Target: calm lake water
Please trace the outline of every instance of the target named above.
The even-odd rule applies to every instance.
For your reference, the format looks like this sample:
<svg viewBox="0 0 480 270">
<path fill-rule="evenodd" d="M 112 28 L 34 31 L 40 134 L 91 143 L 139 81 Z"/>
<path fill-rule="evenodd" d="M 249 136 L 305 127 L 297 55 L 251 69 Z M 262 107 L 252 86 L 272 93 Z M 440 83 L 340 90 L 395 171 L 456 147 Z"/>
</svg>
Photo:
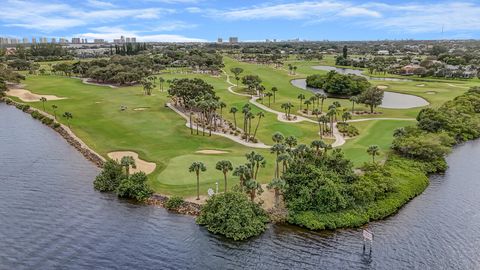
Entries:
<svg viewBox="0 0 480 270">
<path fill-rule="evenodd" d="M 399 93 L 394 92 L 384 91 L 384 97 L 382 103 L 379 107 L 385 108 L 400 109 L 405 109 L 412 108 L 421 107 L 429 105 L 428 101 L 418 96 Z M 296 87 L 314 92 L 315 93 L 321 92 L 322 93 L 326 93 L 321 89 L 306 86 L 306 79 L 291 79 L 291 84 Z"/>
<path fill-rule="evenodd" d="M 376 234 L 371 256 L 363 254 L 361 230 L 341 230 L 334 232 L 311 232 L 292 226 L 272 226 L 261 236 L 244 242 L 236 243 L 208 233 L 205 229 L 196 225 L 192 217 L 172 214 L 161 208 L 132 204 L 93 190 L 91 181 L 99 171 L 56 133 L 17 109 L 0 103 L 0 269 L 245 269 L 480 269 L 480 165 L 480 141 L 472 142 L 457 148 L 448 158 L 450 168 L 445 175 L 432 177 L 431 184 L 424 193 L 406 206 L 396 215 L 383 221 L 370 223 L 369 228 Z"/>
</svg>

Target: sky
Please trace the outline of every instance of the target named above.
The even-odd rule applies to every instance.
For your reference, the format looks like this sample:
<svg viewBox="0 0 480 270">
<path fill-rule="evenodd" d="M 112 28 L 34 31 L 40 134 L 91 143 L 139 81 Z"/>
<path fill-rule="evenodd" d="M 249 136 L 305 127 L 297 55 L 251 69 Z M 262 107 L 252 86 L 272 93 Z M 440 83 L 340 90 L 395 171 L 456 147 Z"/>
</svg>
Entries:
<svg viewBox="0 0 480 270">
<path fill-rule="evenodd" d="M 134 36 L 140 41 L 186 42 L 195 41 L 216 41 L 220 36 L 225 40 L 232 36 L 238 37 L 240 41 L 263 41 L 267 39 L 285 40 L 298 38 L 302 40 L 357 40 L 412 39 L 480 39 L 480 1 L 400 1 L 396 0 L 350 1 L 327 0 L 323 1 L 296 1 L 280 0 L 262 1 L 240 0 L 233 1 L 227 0 L 85 0 L 81 1 L 55 0 L 51 1 L 41 0 L 0 0 L 0 37 L 46 37 L 67 38 L 78 37 L 91 39 L 100 38 L 110 41 L 121 36 Z"/>
</svg>

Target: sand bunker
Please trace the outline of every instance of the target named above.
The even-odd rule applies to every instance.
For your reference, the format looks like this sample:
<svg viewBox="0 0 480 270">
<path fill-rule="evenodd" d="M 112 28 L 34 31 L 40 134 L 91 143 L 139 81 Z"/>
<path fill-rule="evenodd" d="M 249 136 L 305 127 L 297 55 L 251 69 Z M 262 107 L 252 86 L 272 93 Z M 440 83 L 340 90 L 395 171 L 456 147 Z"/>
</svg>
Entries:
<svg viewBox="0 0 480 270">
<path fill-rule="evenodd" d="M 198 150 L 200 151 L 196 151 L 195 153 L 204 154 L 224 154 L 229 152 L 217 150 Z"/>
<path fill-rule="evenodd" d="M 380 89 L 384 90 L 388 88 L 388 86 L 382 85 L 378 85 L 377 88 Z"/>
<path fill-rule="evenodd" d="M 114 160 L 120 161 L 122 157 L 127 156 L 131 156 L 134 158 L 136 165 L 136 169 L 130 168 L 130 173 L 133 173 L 142 171 L 148 174 L 152 173 L 155 169 L 156 168 L 156 164 L 154 163 L 145 161 L 141 159 L 139 159 L 138 155 L 136 152 L 128 151 L 115 151 L 117 152 L 112 152 L 108 153 L 108 157 Z"/>
<path fill-rule="evenodd" d="M 424 84 L 418 84 L 415 86 L 420 87 L 424 87 L 426 85 Z"/>
<path fill-rule="evenodd" d="M 35 94 L 27 90 L 23 89 L 18 89 L 14 88 L 6 92 L 7 95 L 11 96 L 16 97 L 25 102 L 39 102 L 42 97 L 46 98 L 48 100 L 46 101 L 59 100 L 66 99 L 66 98 L 53 95 L 41 95 Z"/>
<path fill-rule="evenodd" d="M 428 91 L 424 93 L 432 95 L 434 94 L 437 94 L 437 92 L 435 91 Z"/>
<path fill-rule="evenodd" d="M 135 111 L 144 111 L 150 108 L 148 107 L 139 107 L 137 108 L 132 109 Z"/>
</svg>

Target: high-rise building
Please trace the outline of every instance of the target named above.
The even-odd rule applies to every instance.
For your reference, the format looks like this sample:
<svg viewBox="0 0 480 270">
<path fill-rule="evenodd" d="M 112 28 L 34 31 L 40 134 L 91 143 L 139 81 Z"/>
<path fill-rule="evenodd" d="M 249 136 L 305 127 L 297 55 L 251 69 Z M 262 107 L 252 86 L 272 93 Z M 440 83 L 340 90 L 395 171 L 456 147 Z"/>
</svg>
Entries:
<svg viewBox="0 0 480 270">
<path fill-rule="evenodd" d="M 28 38 L 24 37 L 23 40 L 23 44 L 28 44 L 29 43 Z"/>
<path fill-rule="evenodd" d="M 125 43 L 130 43 L 131 42 L 131 38 L 130 37 L 126 37 L 125 41 L 127 42 Z"/>
<path fill-rule="evenodd" d="M 229 42 L 230 44 L 234 44 L 238 43 L 238 37 L 229 37 Z"/>
<path fill-rule="evenodd" d="M 60 38 L 59 43 L 62 44 L 67 44 L 68 42 L 68 40 L 64 38 Z"/>
<path fill-rule="evenodd" d="M 125 43 L 125 37 L 123 36 L 120 37 L 121 43 Z"/>
<path fill-rule="evenodd" d="M 36 44 L 36 37 L 32 37 L 32 44 Z"/>
<path fill-rule="evenodd" d="M 79 38 L 72 38 L 72 39 L 71 43 L 74 44 L 80 44 L 81 43 L 81 39 Z"/>
<path fill-rule="evenodd" d="M 47 38 L 45 37 L 41 37 L 40 39 L 40 43 L 44 44 L 48 43 L 47 40 Z"/>
<path fill-rule="evenodd" d="M 223 39 L 222 38 L 218 38 L 217 41 L 217 43 L 221 44 L 222 42 L 223 44 Z"/>
<path fill-rule="evenodd" d="M 131 41 L 132 43 L 136 43 L 136 37 L 131 37 Z"/>
<path fill-rule="evenodd" d="M 105 43 L 105 40 L 103 39 L 95 39 L 92 41 L 96 44 L 101 44 Z"/>
<path fill-rule="evenodd" d="M 51 43 L 54 44 L 56 43 L 56 38 L 51 38 Z"/>
<path fill-rule="evenodd" d="M 8 38 L 0 37 L 0 45 L 8 44 Z"/>
</svg>

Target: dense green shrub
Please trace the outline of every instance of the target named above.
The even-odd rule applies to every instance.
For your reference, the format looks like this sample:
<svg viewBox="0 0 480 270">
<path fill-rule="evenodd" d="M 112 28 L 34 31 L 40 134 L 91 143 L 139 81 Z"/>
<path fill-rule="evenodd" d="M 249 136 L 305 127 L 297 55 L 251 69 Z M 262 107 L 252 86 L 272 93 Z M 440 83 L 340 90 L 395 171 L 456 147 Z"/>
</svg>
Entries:
<svg viewBox="0 0 480 270">
<path fill-rule="evenodd" d="M 358 136 L 359 134 L 359 130 L 354 126 L 347 123 L 340 122 L 337 124 L 337 128 L 341 134 L 342 133 L 345 136 L 351 137 Z"/>
<path fill-rule="evenodd" d="M 165 208 L 170 210 L 177 209 L 181 206 L 184 202 L 183 198 L 179 196 L 172 196 L 165 202 L 164 206 Z"/>
<path fill-rule="evenodd" d="M 217 234 L 221 234 L 227 237 L 236 240 L 242 240 L 261 234 L 266 228 L 266 223 L 268 222 L 268 218 L 264 210 L 257 204 L 249 200 L 245 194 L 234 192 L 225 192 L 227 193 L 218 194 L 208 199 L 206 204 L 202 208 L 201 212 L 197 219 L 197 224 L 204 225 L 211 232 Z"/>
<path fill-rule="evenodd" d="M 94 188 L 99 191 L 106 192 L 111 192 L 116 190 L 124 176 L 121 165 L 117 162 L 113 160 L 109 159 L 103 164 L 103 169 L 99 175 L 95 178 L 94 183 Z"/>
<path fill-rule="evenodd" d="M 54 120 L 48 117 L 43 117 L 41 121 L 42 121 L 42 123 L 49 126 L 50 125 L 54 122 Z"/>
<path fill-rule="evenodd" d="M 54 122 L 53 127 L 55 129 L 59 128 L 61 126 L 60 123 L 56 122 Z"/>
<path fill-rule="evenodd" d="M 127 178 L 122 179 L 119 185 L 116 190 L 116 192 L 119 197 L 126 198 L 134 199 L 138 201 L 144 201 L 150 197 L 153 193 L 153 192 L 147 183 L 147 175 L 143 172 L 138 172 L 131 175 Z"/>
</svg>

